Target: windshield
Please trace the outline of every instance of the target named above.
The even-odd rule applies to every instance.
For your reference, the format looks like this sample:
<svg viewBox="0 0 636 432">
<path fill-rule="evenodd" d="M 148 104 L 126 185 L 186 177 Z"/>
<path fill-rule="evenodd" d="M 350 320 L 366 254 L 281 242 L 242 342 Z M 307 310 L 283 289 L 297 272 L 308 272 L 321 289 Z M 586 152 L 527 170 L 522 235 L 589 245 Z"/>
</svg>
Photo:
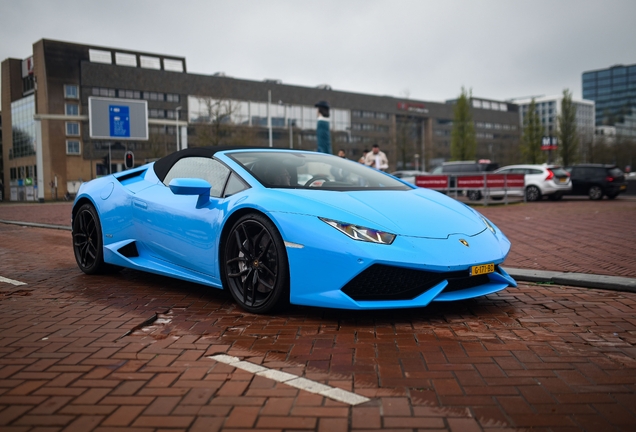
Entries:
<svg viewBox="0 0 636 432">
<path fill-rule="evenodd" d="M 228 153 L 228 156 L 248 170 L 264 186 L 272 188 L 292 188 L 297 189 L 312 188 L 324 190 L 408 190 L 412 188 L 389 176 L 364 165 L 340 157 L 319 153 L 284 151 L 249 151 Z"/>
</svg>

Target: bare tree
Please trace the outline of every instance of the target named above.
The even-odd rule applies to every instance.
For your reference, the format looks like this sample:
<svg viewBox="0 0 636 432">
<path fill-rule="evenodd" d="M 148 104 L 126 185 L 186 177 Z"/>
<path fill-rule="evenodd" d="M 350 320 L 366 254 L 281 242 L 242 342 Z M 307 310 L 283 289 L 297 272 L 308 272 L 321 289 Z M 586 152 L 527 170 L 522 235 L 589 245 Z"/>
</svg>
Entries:
<svg viewBox="0 0 636 432">
<path fill-rule="evenodd" d="M 203 108 L 198 118 L 193 121 L 196 132 L 196 142 L 197 146 L 205 146 L 232 145 L 241 146 L 253 143 L 255 135 L 254 131 L 250 126 L 234 123 L 240 112 L 240 102 L 228 99 L 222 99 L 205 96 L 201 96 L 197 98 L 199 103 Z"/>
</svg>

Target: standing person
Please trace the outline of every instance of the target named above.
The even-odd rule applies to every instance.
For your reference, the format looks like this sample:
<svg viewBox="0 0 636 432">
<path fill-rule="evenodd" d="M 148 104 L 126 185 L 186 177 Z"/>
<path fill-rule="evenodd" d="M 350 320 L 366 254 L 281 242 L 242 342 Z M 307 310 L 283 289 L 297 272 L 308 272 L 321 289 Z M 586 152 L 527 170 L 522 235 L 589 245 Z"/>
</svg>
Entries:
<svg viewBox="0 0 636 432">
<path fill-rule="evenodd" d="M 371 152 L 367 153 L 365 157 L 365 165 L 369 166 L 378 170 L 385 171 L 388 169 L 388 160 L 386 154 L 380 150 L 378 144 L 374 144 Z"/>
<path fill-rule="evenodd" d="M 341 148 L 338 152 L 338 156 L 342 158 L 346 159 L 346 152 L 342 149 Z"/>
<path fill-rule="evenodd" d="M 362 155 L 358 161 L 361 164 L 366 164 L 365 159 L 366 161 L 366 156 L 369 152 L 369 150 L 368 149 L 364 149 L 362 153 Z"/>
<path fill-rule="evenodd" d="M 316 129 L 317 143 L 317 151 L 323 153 L 332 154 L 331 140 L 330 135 L 330 123 L 329 119 L 330 113 L 330 107 L 326 101 L 320 101 L 314 105 L 318 108 L 317 117 L 317 125 Z"/>
</svg>

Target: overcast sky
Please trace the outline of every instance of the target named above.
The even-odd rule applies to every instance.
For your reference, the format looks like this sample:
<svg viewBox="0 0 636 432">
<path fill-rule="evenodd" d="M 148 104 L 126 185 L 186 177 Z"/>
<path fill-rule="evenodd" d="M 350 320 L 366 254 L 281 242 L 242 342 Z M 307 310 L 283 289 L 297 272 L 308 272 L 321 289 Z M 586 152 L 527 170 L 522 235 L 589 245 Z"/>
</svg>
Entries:
<svg viewBox="0 0 636 432">
<path fill-rule="evenodd" d="M 33 43 L 42 38 L 185 57 L 188 71 L 206 75 L 221 71 L 232 77 L 255 80 L 280 79 L 287 84 L 311 86 L 327 83 L 337 90 L 401 97 L 430 101 L 441 101 L 456 97 L 464 86 L 471 89 L 474 96 L 502 100 L 521 96 L 558 94 L 568 87 L 576 98 L 581 98 L 581 72 L 615 65 L 636 63 L 636 0 L 485 0 L 477 1 L 439 0 L 434 1 L 398 0 L 245 1 L 87 0 L 0 0 L 0 59 L 30 57 Z"/>
</svg>

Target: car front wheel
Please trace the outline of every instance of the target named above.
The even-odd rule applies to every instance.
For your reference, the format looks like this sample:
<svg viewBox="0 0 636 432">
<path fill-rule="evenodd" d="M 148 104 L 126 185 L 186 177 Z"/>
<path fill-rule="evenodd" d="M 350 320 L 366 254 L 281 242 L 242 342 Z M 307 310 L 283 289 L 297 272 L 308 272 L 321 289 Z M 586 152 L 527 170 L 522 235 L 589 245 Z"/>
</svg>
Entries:
<svg viewBox="0 0 636 432">
<path fill-rule="evenodd" d="M 529 186 L 526 190 L 526 199 L 528 202 L 532 202 L 541 200 L 541 191 L 535 186 Z"/>
<path fill-rule="evenodd" d="M 230 230 L 224 246 L 224 252 L 222 260 L 223 280 L 236 302 L 244 309 L 253 313 L 266 313 L 271 312 L 286 304 L 289 298 L 288 263 L 284 243 L 277 229 L 269 219 L 257 213 L 244 215 L 236 221 Z"/>
<path fill-rule="evenodd" d="M 593 200 L 598 200 L 602 199 L 603 195 L 602 187 L 598 186 L 591 186 L 588 193 L 590 199 Z"/>
</svg>

